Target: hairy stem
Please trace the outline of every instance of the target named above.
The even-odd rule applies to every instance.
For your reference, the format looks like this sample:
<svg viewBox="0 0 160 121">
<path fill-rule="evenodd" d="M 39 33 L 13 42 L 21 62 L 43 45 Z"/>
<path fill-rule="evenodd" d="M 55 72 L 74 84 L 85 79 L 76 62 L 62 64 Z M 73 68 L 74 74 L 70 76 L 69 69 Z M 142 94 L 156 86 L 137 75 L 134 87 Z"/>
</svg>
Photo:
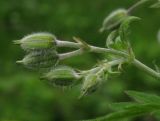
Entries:
<svg viewBox="0 0 160 121">
<path fill-rule="evenodd" d="M 81 44 L 73 42 L 68 41 L 56 40 L 56 43 L 57 47 L 65 47 L 76 48 L 80 48 L 81 46 Z"/>
<path fill-rule="evenodd" d="M 134 66 L 135 66 L 141 70 L 142 70 L 147 73 L 153 76 L 153 77 L 157 77 L 156 78 L 160 79 L 160 73 L 159 73 L 147 66 L 143 64 L 143 63 L 136 59 L 135 58 L 133 62 L 132 62 Z"/>
<path fill-rule="evenodd" d="M 116 55 L 126 57 L 128 56 L 125 52 L 119 51 L 112 49 L 103 48 L 94 46 L 88 45 L 90 48 L 89 52 L 90 50 L 90 52 L 103 53 L 107 53 Z M 82 44 L 73 42 L 65 41 L 57 40 L 56 44 L 57 42 L 57 47 L 65 47 L 76 48 L 80 49 L 78 48 L 82 48 Z M 78 51 L 79 52 L 78 55 L 84 53 L 82 52 L 86 52 L 82 50 L 80 51 Z M 75 56 L 77 52 L 77 51 L 72 51 L 74 52 L 73 53 L 75 52 Z"/>
<path fill-rule="evenodd" d="M 127 10 L 128 14 L 130 14 L 138 7 L 142 4 L 150 0 L 141 0 L 139 1 L 133 5 Z"/>
<path fill-rule="evenodd" d="M 60 60 L 65 60 L 63 59 L 69 58 L 74 56 L 83 54 L 84 53 L 88 52 L 88 51 L 82 49 L 82 44 L 73 42 L 63 41 L 58 41 L 57 44 L 58 47 L 66 47 L 77 48 L 79 49 L 71 52 L 60 54 L 59 55 Z M 121 57 L 126 58 L 128 59 L 129 55 L 127 53 L 120 51 L 112 49 L 97 47 L 89 45 L 90 49 L 89 52 L 101 53 L 107 53 L 116 55 Z M 160 79 L 160 73 L 159 73 L 147 66 L 143 64 L 143 63 L 136 59 L 134 59 L 132 63 L 135 66 L 141 70 L 142 70 L 147 73 L 159 79 Z M 112 62 L 109 63 L 117 64 L 115 63 L 120 62 L 116 60 Z"/>
<path fill-rule="evenodd" d="M 126 59 L 122 58 L 120 59 L 114 60 L 110 62 L 107 63 L 108 65 L 113 66 L 118 65 L 122 63 L 125 63 L 126 61 Z"/>
<path fill-rule="evenodd" d="M 59 59 L 62 60 L 75 56 L 83 54 L 85 51 L 82 50 L 84 49 L 79 49 L 74 51 L 61 54 L 59 54 Z"/>
<path fill-rule="evenodd" d="M 99 66 L 96 67 L 91 69 L 92 70 L 87 70 L 81 72 L 84 74 L 95 72 L 103 68 L 104 71 L 106 68 L 115 66 L 123 63 L 127 62 L 127 60 L 123 58 L 120 59 L 115 60 L 108 62 L 106 62 L 103 67 Z"/>
</svg>

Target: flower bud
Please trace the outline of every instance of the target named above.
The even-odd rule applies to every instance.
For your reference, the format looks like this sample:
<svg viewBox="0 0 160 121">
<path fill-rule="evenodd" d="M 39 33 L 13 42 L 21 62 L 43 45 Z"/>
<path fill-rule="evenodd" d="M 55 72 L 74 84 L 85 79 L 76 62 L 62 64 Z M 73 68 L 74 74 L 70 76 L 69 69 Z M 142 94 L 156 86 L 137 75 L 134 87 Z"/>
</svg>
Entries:
<svg viewBox="0 0 160 121">
<path fill-rule="evenodd" d="M 82 91 L 81 94 L 80 98 L 81 97 L 87 95 L 96 91 L 102 81 L 102 79 L 97 75 L 92 73 L 87 75 L 86 76 L 84 79 L 84 80 L 81 91 Z"/>
<path fill-rule="evenodd" d="M 102 29 L 101 27 L 100 32 L 103 32 L 105 30 L 111 30 L 118 26 L 122 21 L 124 18 L 128 16 L 127 14 L 127 10 L 123 9 L 119 9 L 114 11 L 106 17 L 103 22 Z"/>
<path fill-rule="evenodd" d="M 75 83 L 80 77 L 71 67 L 65 66 L 59 66 L 55 68 L 54 68 L 50 71 L 42 76 L 41 79 L 44 79 L 49 81 L 53 84 L 59 86 L 69 86 Z"/>
<path fill-rule="evenodd" d="M 54 66 L 58 60 L 58 56 L 56 51 L 52 49 L 44 49 L 42 50 L 35 50 L 31 52 L 27 55 L 25 56 L 23 60 L 19 61 L 17 61 L 17 63 L 21 63 L 22 64 L 28 68 L 35 69 L 48 68 Z"/>
<path fill-rule="evenodd" d="M 56 38 L 55 36 L 49 33 L 36 33 L 26 36 L 20 40 L 15 40 L 14 43 L 16 44 L 20 44 L 23 49 L 27 51 L 39 49 L 42 49 L 55 48 L 55 44 Z"/>
</svg>

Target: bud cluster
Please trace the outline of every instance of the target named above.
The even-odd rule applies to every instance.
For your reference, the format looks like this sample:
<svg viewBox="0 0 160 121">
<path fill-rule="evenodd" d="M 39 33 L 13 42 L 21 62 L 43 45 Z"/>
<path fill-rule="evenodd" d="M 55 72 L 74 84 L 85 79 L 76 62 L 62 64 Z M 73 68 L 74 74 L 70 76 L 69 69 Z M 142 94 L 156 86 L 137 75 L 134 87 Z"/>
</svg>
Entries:
<svg viewBox="0 0 160 121">
<path fill-rule="evenodd" d="M 87 95 L 97 90 L 97 89 L 101 84 L 104 80 L 108 80 L 108 75 L 117 73 L 112 71 L 114 66 L 118 67 L 118 69 L 118 74 L 122 64 L 128 62 L 132 64 L 153 76 L 160 78 L 160 73 L 146 66 L 142 63 L 136 59 L 130 44 L 128 40 L 129 30 L 129 25 L 133 20 L 138 20 L 140 18 L 128 15 L 137 7 L 148 0 L 141 0 L 127 10 L 125 9 L 118 9 L 110 13 L 104 20 L 102 26 L 100 30 L 102 32 L 106 30 L 111 32 L 110 33 L 107 38 L 106 43 L 106 48 L 97 47 L 95 46 L 91 46 L 81 39 L 76 37 L 72 38 L 77 42 L 62 41 L 57 39 L 53 34 L 40 32 L 41 33 L 36 33 L 26 36 L 19 40 L 14 41 L 15 44 L 19 44 L 23 50 L 27 53 L 25 57 L 21 60 L 16 62 L 22 64 L 26 67 L 30 69 L 39 70 L 43 69 L 48 71 L 43 72 L 41 79 L 45 80 L 53 85 L 57 86 L 64 87 L 72 86 L 76 84 L 81 84 L 81 93 L 80 97 Z M 70 66 L 59 65 L 59 61 L 73 56 L 78 55 L 85 53 L 86 52 L 93 52 L 107 54 L 107 56 L 104 61 L 96 65 L 96 67 L 86 71 L 82 71 L 68 67 Z M 58 53 L 57 50 L 58 47 L 68 47 L 78 49 L 73 51 L 65 53 Z M 159 1 L 151 7 L 159 7 L 160 3 Z M 160 40 L 160 31 L 158 34 L 158 40 Z"/>
<path fill-rule="evenodd" d="M 55 64 L 58 60 L 58 55 L 56 51 L 56 37 L 53 35 L 49 33 L 36 33 L 34 34 L 33 34 L 26 36 L 20 40 L 17 40 L 13 42 L 16 44 L 20 44 L 20 45 L 27 53 L 27 55 L 21 60 L 16 62 L 22 64 L 26 67 L 28 68 L 35 69 L 48 68 L 54 66 Z"/>
<path fill-rule="evenodd" d="M 76 44 L 76 43 L 72 44 L 72 42 L 65 42 L 55 39 L 57 38 L 53 35 L 48 33 L 36 33 L 27 36 L 19 40 L 14 41 L 15 44 L 20 44 L 21 48 L 26 51 L 27 55 L 21 60 L 20 60 L 16 62 L 22 64 L 27 68 L 37 70 L 46 69 L 47 71 L 43 72 L 42 77 L 41 75 L 40 79 L 45 80 L 49 83 L 55 86 L 61 87 L 65 87 L 72 86 L 76 84 L 81 84 L 81 93 L 80 97 L 90 94 L 97 90 L 97 89 L 105 79 L 106 81 L 112 65 L 108 65 L 108 62 L 105 61 L 100 64 L 99 64 L 94 68 L 90 70 L 86 71 L 76 71 L 76 69 L 70 68 L 72 67 L 57 64 L 58 60 L 63 59 L 67 57 L 73 56 L 76 54 L 81 53 L 84 51 L 88 52 L 91 48 L 92 47 L 82 40 L 78 39 L 79 40 L 75 39 L 79 42 Z M 57 47 L 66 47 L 66 46 L 70 47 L 77 45 L 76 46 L 76 48 L 79 47 L 78 50 L 72 52 L 60 54 L 58 54 L 57 49 Z M 90 49 L 85 49 L 88 48 Z"/>
<path fill-rule="evenodd" d="M 24 49 L 25 50 L 27 54 L 22 60 L 16 62 L 22 64 L 26 67 L 30 69 L 34 69 L 41 70 L 39 69 L 49 68 L 46 73 L 45 71 L 40 78 L 40 79 L 45 80 L 51 84 L 55 86 L 64 87 L 72 86 L 76 84 L 82 84 L 81 91 L 81 97 L 85 95 L 87 95 L 95 91 L 103 81 L 104 80 L 106 80 L 105 76 L 109 74 L 104 72 L 110 71 L 109 70 L 109 66 L 108 65 L 100 64 L 95 68 L 87 71 L 76 71 L 72 68 L 68 66 L 56 64 L 59 59 L 60 56 L 56 50 L 57 46 L 56 41 L 57 41 L 54 35 L 47 33 L 38 33 L 30 35 L 29 35 L 25 37 L 20 40 L 14 41 L 16 44 L 20 44 L 23 50 Z M 65 54 L 61 54 L 61 56 L 65 56 Z M 87 44 L 84 45 L 88 46 Z M 73 52 L 70 53 L 74 53 L 74 50 Z"/>
</svg>

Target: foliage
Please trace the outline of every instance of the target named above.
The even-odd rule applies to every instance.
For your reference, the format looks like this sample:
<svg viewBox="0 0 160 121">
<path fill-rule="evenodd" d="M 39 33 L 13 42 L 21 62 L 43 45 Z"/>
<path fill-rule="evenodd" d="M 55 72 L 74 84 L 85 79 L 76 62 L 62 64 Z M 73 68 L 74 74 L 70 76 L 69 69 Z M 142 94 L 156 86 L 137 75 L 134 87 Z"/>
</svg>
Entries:
<svg viewBox="0 0 160 121">
<path fill-rule="evenodd" d="M 127 91 L 126 93 L 137 102 L 135 103 L 126 102 L 122 103 L 116 103 L 110 104 L 110 108 L 114 110 L 116 110 L 116 112 L 114 112 L 106 116 L 91 120 L 85 120 L 88 121 L 118 121 L 116 120 L 120 121 L 125 119 L 129 119 L 133 117 L 141 115 L 148 114 L 148 113 L 153 115 L 158 112 L 160 111 L 160 97 L 152 94 L 143 93 L 134 91 Z"/>
<path fill-rule="evenodd" d="M 159 12 L 155 9 L 141 8 L 137 11 L 132 11 L 129 15 L 137 15 L 143 18 L 137 25 L 132 26 L 133 32 L 129 37 L 129 44 L 124 41 L 117 35 L 112 40 L 111 38 L 112 43 L 109 48 L 119 50 L 129 54 L 126 61 L 131 64 L 120 64 L 109 69 L 108 70 L 102 69 L 103 74 L 99 77 L 104 79 L 96 87 L 97 91 L 97 92 L 80 100 L 77 100 L 78 91 L 80 87 L 77 85 L 83 82 L 85 78 L 76 81 L 76 84 L 72 85 L 73 89 L 67 86 L 67 89 L 64 94 L 59 88 L 52 88 L 48 85 L 44 84 L 44 80 L 40 81 L 33 73 L 33 71 L 21 73 L 22 69 L 14 64 L 15 60 L 24 54 L 17 49 L 16 46 L 12 45 L 10 40 L 15 39 L 27 33 L 33 33 L 33 31 L 48 31 L 62 37 L 69 41 L 70 36 L 77 35 L 85 38 L 86 42 L 76 38 L 79 44 L 87 45 L 82 47 L 87 52 L 89 49 L 87 43 L 91 43 L 97 46 L 105 46 L 103 45 L 106 35 L 110 32 L 102 33 L 100 37 L 97 31 L 99 28 L 100 23 L 104 15 L 108 14 L 113 8 L 120 6 L 129 6 L 136 1 L 106 1 L 102 0 L 98 1 L 65 1 L 48 1 L 50 0 L 42 1 L 29 1 L 18 0 L 16 3 L 2 0 L 0 3 L 3 5 L 0 9 L 2 30 L 1 31 L 1 38 L 6 41 L 1 41 L 1 57 L 0 61 L 1 69 L 0 67 L 1 76 L 0 81 L 1 99 L 0 99 L 2 110 L 0 114 L 0 120 L 31 120 L 35 121 L 54 120 L 66 121 L 78 119 L 85 119 L 97 117 L 111 111 L 106 106 L 108 103 L 118 101 L 127 101 L 126 97 L 122 94 L 123 90 L 131 89 L 138 90 L 147 90 L 158 93 L 159 91 L 159 83 L 155 79 L 144 73 L 135 69 L 135 68 L 126 65 L 131 65 L 134 58 L 138 58 L 150 66 L 153 67 L 149 62 L 156 58 L 156 64 L 158 64 L 159 54 L 158 45 L 155 40 L 155 35 L 159 27 Z M 89 54 L 87 53 L 82 56 L 78 56 L 59 61 L 50 62 L 50 66 L 54 64 L 67 65 L 72 66 L 77 75 L 81 75 L 82 70 L 92 68 L 102 67 L 107 63 L 109 63 L 116 58 L 115 54 L 110 54 L 106 53 L 100 54 Z M 34 71 L 38 69 L 38 73 L 39 77 L 48 73 L 50 69 L 43 68 L 49 65 L 42 61 L 54 58 L 44 55 L 41 59 L 40 64 L 38 60 L 33 62 L 38 62 L 41 66 L 37 65 L 31 66 Z M 54 54 L 60 54 L 67 51 L 73 51 L 73 49 L 61 47 L 63 48 L 58 47 L 58 53 Z M 47 52 L 53 53 L 49 50 L 41 51 L 37 50 L 33 55 L 37 58 L 39 54 L 44 54 Z M 97 60 L 100 60 L 105 58 L 106 59 L 93 66 Z M 123 72 L 120 76 L 119 71 Z M 50 82 L 54 83 L 54 81 L 47 80 Z M 81 49 L 75 52 L 81 52 Z M 82 72 L 85 74 L 87 70 Z M 83 87 L 80 91 L 83 92 Z M 150 23 L 154 20 L 153 24 Z M 150 117 L 156 117 L 147 115 Z M 133 48 L 132 51 L 131 44 Z M 65 89 L 63 85 L 63 90 Z"/>
</svg>

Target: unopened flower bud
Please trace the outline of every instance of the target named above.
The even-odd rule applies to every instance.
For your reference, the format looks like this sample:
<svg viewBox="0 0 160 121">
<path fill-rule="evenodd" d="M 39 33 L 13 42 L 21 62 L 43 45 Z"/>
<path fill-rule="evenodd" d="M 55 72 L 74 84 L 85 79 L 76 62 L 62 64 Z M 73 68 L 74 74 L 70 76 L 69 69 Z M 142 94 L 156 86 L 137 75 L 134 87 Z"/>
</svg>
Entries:
<svg viewBox="0 0 160 121">
<path fill-rule="evenodd" d="M 23 49 L 27 51 L 39 49 L 42 49 L 55 48 L 55 44 L 56 38 L 55 36 L 49 33 L 36 33 L 26 36 L 20 40 L 15 40 L 14 43 L 16 44 L 20 44 Z"/>
<path fill-rule="evenodd" d="M 56 63 L 58 60 L 58 56 L 56 51 L 52 49 L 45 49 L 43 50 L 35 50 L 31 52 L 27 55 L 25 56 L 23 60 L 17 61 L 17 63 L 20 63 L 24 65 L 25 67 L 33 69 L 39 69 L 53 67 Z"/>
<path fill-rule="evenodd" d="M 87 75 L 86 76 L 84 79 L 84 80 L 81 91 L 81 96 L 80 97 L 87 95 L 96 91 L 102 81 L 102 79 L 97 75 L 92 73 Z"/>
<path fill-rule="evenodd" d="M 80 77 L 71 67 L 65 66 L 59 66 L 52 69 L 52 70 L 42 76 L 41 79 L 43 79 L 47 80 L 51 83 L 58 86 L 69 86 L 74 84 Z"/>
<path fill-rule="evenodd" d="M 103 22 L 102 29 L 101 27 L 100 32 L 103 32 L 105 30 L 111 30 L 118 26 L 122 21 L 124 18 L 128 16 L 127 11 L 128 10 L 123 9 L 119 9 L 114 11 L 106 17 Z"/>
</svg>

